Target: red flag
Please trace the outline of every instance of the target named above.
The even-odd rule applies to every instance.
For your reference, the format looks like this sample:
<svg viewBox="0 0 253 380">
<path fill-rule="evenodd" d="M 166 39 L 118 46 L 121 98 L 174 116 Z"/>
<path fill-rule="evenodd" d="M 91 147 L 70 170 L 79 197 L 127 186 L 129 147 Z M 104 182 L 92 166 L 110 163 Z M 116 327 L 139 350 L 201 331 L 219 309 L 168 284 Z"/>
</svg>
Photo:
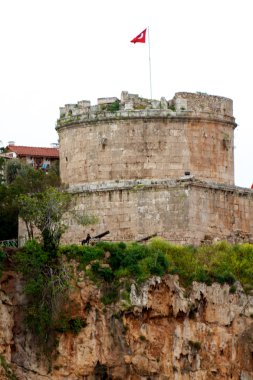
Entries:
<svg viewBox="0 0 253 380">
<path fill-rule="evenodd" d="M 145 43 L 146 41 L 146 30 L 148 29 L 146 29 L 143 31 L 133 39 L 132 38 L 131 43 Z"/>
</svg>

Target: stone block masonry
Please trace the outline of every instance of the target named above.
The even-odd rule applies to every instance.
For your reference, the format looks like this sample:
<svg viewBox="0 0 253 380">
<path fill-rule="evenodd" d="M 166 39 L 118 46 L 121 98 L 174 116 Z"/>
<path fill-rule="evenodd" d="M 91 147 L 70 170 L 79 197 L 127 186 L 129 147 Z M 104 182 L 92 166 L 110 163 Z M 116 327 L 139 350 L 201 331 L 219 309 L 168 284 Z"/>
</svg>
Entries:
<svg viewBox="0 0 253 380">
<path fill-rule="evenodd" d="M 234 184 L 234 129 L 236 125 L 232 113 L 232 100 L 220 97 L 185 93 L 177 93 L 172 100 L 167 101 L 163 98 L 159 101 L 145 99 L 123 92 L 121 97 L 121 101 L 116 98 L 99 98 L 97 106 L 89 106 L 87 101 L 79 102 L 75 105 L 67 105 L 61 109 L 61 116 L 57 123 L 57 128 L 60 140 L 60 168 L 62 182 L 67 185 L 100 181 L 152 178 L 157 179 L 165 178 L 170 179 L 182 177 L 185 171 L 189 171 L 200 179 L 229 184 Z"/>
<path fill-rule="evenodd" d="M 88 232 L 93 236 L 106 230 L 110 230 L 109 240 L 137 240 L 155 233 L 177 243 L 190 244 L 197 244 L 218 239 L 227 239 L 231 241 L 250 241 L 253 233 L 252 191 L 234 186 L 234 129 L 236 125 L 233 115 L 233 102 L 227 98 L 199 93 L 178 92 L 170 101 L 163 98 L 157 100 L 145 99 L 125 91 L 121 93 L 121 98 L 98 98 L 98 104 L 94 106 L 88 101 L 82 101 L 61 108 L 57 128 L 60 144 L 60 170 L 62 182 L 73 195 L 75 212 L 85 212 L 98 216 L 99 222 L 93 229 L 77 226 L 70 215 L 66 216 L 70 227 L 62 241 L 66 243 L 75 243 L 81 241 Z"/>
<path fill-rule="evenodd" d="M 69 191 L 73 194 L 75 204 L 74 208 L 76 213 L 85 212 L 89 214 L 94 213 L 100 221 L 97 225 L 86 228 L 76 225 L 75 220 L 67 216 L 69 227 L 63 238 L 63 243 L 76 243 L 81 241 L 88 232 L 93 236 L 106 230 L 110 230 L 110 234 L 106 238 L 112 241 L 127 241 L 138 240 L 150 235 L 156 234 L 178 244 L 190 244 L 197 245 L 222 240 L 227 240 L 232 243 L 241 242 L 253 242 L 253 194 L 251 190 L 228 185 L 220 185 L 191 178 L 184 177 L 178 180 L 161 180 L 125 181 L 102 183 L 94 183 L 70 187 Z"/>
</svg>

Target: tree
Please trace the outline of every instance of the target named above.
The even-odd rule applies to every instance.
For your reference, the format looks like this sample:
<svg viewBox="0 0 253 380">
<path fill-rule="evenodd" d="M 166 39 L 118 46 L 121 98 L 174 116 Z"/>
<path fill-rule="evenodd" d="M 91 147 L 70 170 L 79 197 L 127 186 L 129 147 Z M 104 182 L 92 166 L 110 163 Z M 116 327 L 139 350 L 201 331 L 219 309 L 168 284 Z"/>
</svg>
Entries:
<svg viewBox="0 0 253 380">
<path fill-rule="evenodd" d="M 4 172 L 4 158 L 2 157 L 0 157 L 0 183 L 1 185 L 4 181 L 3 170 Z"/>
<path fill-rule="evenodd" d="M 62 220 L 63 214 L 67 211 L 70 204 L 71 197 L 69 193 L 64 193 L 52 187 L 49 187 L 43 192 L 30 195 L 25 194 L 19 197 L 20 217 L 25 221 L 29 238 L 33 238 L 34 227 L 37 227 L 42 236 L 44 249 L 54 253 L 59 244 L 60 239 L 67 227 Z"/>
<path fill-rule="evenodd" d="M 0 157 L 0 183 L 1 185 L 4 181 L 4 174 L 3 176 L 4 171 L 5 161 L 4 157 Z M 1 146 L 2 145 L 2 141 L 0 139 L 0 154 L 3 153 L 4 153 L 5 150 L 3 146 Z"/>
<path fill-rule="evenodd" d="M 9 187 L 5 184 L 3 182 L 0 186 L 0 240 L 16 239 L 18 234 L 18 207 L 14 204 L 13 199 L 10 193 Z"/>
<path fill-rule="evenodd" d="M 13 182 L 21 169 L 22 165 L 21 161 L 18 159 L 12 159 L 8 161 L 5 166 L 5 172 L 6 182 L 9 184 Z"/>
<path fill-rule="evenodd" d="M 58 174 L 54 167 L 47 172 L 43 171 L 42 169 L 36 170 L 32 167 L 24 163 L 20 168 L 17 174 L 12 182 L 10 186 L 13 194 L 30 194 L 42 192 L 47 188 L 51 186 L 54 187 L 60 187 L 60 179 Z"/>
<path fill-rule="evenodd" d="M 21 194 L 30 194 L 41 193 L 51 186 L 54 187 L 59 187 L 60 183 L 59 172 L 56 164 L 52 166 L 48 172 L 43 171 L 42 169 L 36 170 L 32 167 L 18 160 L 10 160 L 6 163 L 5 172 L 5 178 L 7 179 L 4 183 L 0 184 L 0 240 L 5 240 L 17 238 L 18 234 L 18 219 L 20 202 L 19 198 Z M 31 237 L 33 232 L 32 225 L 30 223 L 27 225 L 29 238 Z"/>
</svg>

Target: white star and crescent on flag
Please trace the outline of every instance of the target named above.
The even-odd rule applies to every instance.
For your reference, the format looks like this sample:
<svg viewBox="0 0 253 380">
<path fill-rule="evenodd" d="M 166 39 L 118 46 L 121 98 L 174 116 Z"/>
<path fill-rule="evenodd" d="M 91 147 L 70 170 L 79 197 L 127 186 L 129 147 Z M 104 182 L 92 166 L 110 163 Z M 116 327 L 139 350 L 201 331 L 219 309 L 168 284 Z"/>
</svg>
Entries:
<svg viewBox="0 0 253 380">
<path fill-rule="evenodd" d="M 146 30 L 148 29 L 146 29 L 144 30 L 133 39 L 132 38 L 131 43 L 145 43 L 146 41 Z"/>
</svg>

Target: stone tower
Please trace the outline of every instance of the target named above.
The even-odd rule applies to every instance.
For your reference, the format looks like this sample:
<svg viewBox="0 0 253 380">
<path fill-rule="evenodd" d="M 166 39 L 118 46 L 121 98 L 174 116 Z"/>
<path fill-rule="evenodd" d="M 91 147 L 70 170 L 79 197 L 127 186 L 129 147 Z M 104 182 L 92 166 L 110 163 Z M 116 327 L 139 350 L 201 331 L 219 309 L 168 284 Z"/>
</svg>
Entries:
<svg viewBox="0 0 253 380">
<path fill-rule="evenodd" d="M 81 101 L 76 105 L 66 105 L 61 111 L 61 117 L 58 122 L 58 129 L 60 138 L 61 176 L 63 182 L 70 186 L 81 183 L 102 182 L 107 181 L 147 179 L 174 179 L 183 176 L 186 170 L 200 179 L 229 184 L 234 184 L 233 131 L 236 125 L 233 116 L 232 103 L 230 99 L 200 94 L 177 93 L 171 102 L 167 102 L 164 98 L 160 101 L 148 100 L 123 92 L 120 101 L 116 98 L 98 99 L 98 105 L 92 107 L 88 101 Z"/>
<path fill-rule="evenodd" d="M 60 117 L 57 122 L 60 144 L 60 170 L 62 182 L 74 196 L 76 212 L 84 212 L 97 215 L 100 221 L 94 228 L 94 234 L 110 229 L 110 240 L 137 240 L 152 234 L 157 234 L 176 242 L 198 244 L 205 239 L 224 238 L 236 239 L 238 232 L 243 239 L 248 239 L 253 229 L 253 224 L 245 205 L 246 198 L 252 208 L 252 194 L 250 190 L 235 188 L 234 183 L 234 129 L 236 125 L 233 115 L 232 99 L 199 93 L 195 94 L 183 92 L 176 93 L 173 99 L 168 101 L 162 97 L 160 101 L 141 98 L 123 91 L 120 98 L 100 98 L 97 105 L 91 106 L 89 101 L 81 101 L 76 104 L 66 105 L 60 109 Z M 65 242 L 77 242 L 83 238 L 84 230 L 69 218 L 70 227 L 65 236 Z M 238 200 L 243 191 L 244 202 Z M 233 196 L 229 200 L 228 194 Z M 239 213 L 235 213 L 238 207 Z"/>
</svg>

